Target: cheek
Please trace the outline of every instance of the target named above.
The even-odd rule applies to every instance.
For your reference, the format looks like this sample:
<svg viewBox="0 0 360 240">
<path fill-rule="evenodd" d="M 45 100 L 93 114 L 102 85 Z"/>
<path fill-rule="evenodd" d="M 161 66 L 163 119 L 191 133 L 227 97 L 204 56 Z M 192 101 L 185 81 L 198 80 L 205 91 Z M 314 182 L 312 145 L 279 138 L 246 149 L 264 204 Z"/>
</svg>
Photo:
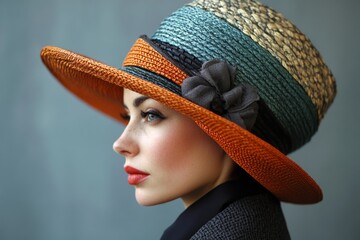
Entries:
<svg viewBox="0 0 360 240">
<path fill-rule="evenodd" d="M 166 175 L 170 172 L 174 175 L 188 175 L 197 169 L 203 169 L 205 164 L 207 168 L 211 158 L 217 159 L 222 158 L 223 153 L 219 146 L 208 136 L 193 122 L 185 122 L 185 124 L 174 126 L 163 131 L 159 132 L 153 134 L 151 143 L 148 143 L 147 147 L 149 151 L 151 151 L 151 164 L 162 170 L 164 175 Z M 211 165 L 216 168 L 219 162 L 213 162 L 213 160 Z"/>
<path fill-rule="evenodd" d="M 153 205 L 169 201 L 187 195 L 195 190 L 214 182 L 221 170 L 221 165 L 223 156 L 223 152 L 219 146 L 198 127 L 195 123 L 188 121 L 183 121 L 181 124 L 175 123 L 157 128 L 148 131 L 142 140 L 141 144 L 142 148 L 141 150 L 142 154 L 140 158 L 151 175 L 149 179 L 142 187 L 138 187 L 136 191 L 136 198 L 139 203 L 145 205 Z"/>
<path fill-rule="evenodd" d="M 179 166 L 184 165 L 180 159 L 185 155 L 188 148 L 187 144 L 191 141 L 191 137 L 186 134 L 177 130 L 171 129 L 165 129 L 165 131 L 158 132 L 154 134 L 152 138 L 152 142 L 147 145 L 147 147 L 151 152 L 151 156 L 152 164 L 167 171 L 179 170 Z"/>
</svg>

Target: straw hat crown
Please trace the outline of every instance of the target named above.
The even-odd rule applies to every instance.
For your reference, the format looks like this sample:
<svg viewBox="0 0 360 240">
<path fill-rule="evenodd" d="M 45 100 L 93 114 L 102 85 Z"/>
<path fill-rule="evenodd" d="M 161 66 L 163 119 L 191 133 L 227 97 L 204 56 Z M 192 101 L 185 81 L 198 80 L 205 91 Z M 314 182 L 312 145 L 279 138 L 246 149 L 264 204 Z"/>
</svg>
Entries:
<svg viewBox="0 0 360 240">
<path fill-rule="evenodd" d="M 333 76 L 317 50 L 306 36 L 293 24 L 281 14 L 266 6 L 256 1 L 246 0 L 195 0 L 172 14 L 169 18 L 165 19 L 152 37 L 152 39 L 165 42 L 184 50 L 202 62 L 208 61 L 215 58 L 225 60 L 237 68 L 237 83 L 248 83 L 258 88 L 262 101 L 262 110 L 253 131 L 256 135 L 275 146 L 284 153 L 289 153 L 300 147 L 309 141 L 318 128 L 320 122 L 335 96 L 336 92 L 336 84 Z M 269 124 L 275 126 L 270 129 Z"/>
</svg>

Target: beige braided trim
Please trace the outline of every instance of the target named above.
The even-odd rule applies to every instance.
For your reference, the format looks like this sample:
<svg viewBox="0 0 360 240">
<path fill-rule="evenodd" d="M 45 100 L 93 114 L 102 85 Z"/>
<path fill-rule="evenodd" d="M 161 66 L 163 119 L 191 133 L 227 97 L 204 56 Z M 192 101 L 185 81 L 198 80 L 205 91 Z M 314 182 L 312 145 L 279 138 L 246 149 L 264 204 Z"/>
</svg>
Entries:
<svg viewBox="0 0 360 240">
<path fill-rule="evenodd" d="M 258 2 L 249 0 L 196 0 L 188 5 L 199 7 L 214 14 L 239 29 L 257 43 L 269 52 L 280 61 L 282 65 L 304 89 L 317 109 L 319 120 L 321 120 L 336 95 L 336 86 L 335 79 L 318 52 L 307 37 L 295 26 L 289 21 L 283 17 L 283 15 Z"/>
</svg>

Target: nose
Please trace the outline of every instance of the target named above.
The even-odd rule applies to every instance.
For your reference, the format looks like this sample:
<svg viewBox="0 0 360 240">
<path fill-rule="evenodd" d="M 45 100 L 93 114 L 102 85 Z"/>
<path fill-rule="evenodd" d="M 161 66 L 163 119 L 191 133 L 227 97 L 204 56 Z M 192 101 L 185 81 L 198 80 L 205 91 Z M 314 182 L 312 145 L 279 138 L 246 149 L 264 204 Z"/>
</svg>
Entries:
<svg viewBox="0 0 360 240">
<path fill-rule="evenodd" d="M 137 154 L 139 149 L 135 139 L 135 136 L 134 129 L 131 129 L 128 125 L 120 136 L 113 144 L 113 148 L 115 152 L 126 157 L 130 157 L 135 155 Z"/>
</svg>

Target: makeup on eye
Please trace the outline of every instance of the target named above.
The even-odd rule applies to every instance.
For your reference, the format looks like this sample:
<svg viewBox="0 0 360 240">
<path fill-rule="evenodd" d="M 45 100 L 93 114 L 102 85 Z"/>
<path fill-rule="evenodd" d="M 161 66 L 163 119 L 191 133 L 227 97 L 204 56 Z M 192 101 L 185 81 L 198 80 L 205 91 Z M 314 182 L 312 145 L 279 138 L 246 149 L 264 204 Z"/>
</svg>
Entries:
<svg viewBox="0 0 360 240">
<path fill-rule="evenodd" d="M 150 110 L 142 111 L 141 112 L 141 117 L 147 122 L 153 122 L 159 120 L 165 119 L 164 115 L 160 112 L 158 110 L 152 109 L 148 109 Z"/>
<path fill-rule="evenodd" d="M 153 122 L 153 121 L 165 119 L 165 116 L 159 111 L 155 109 L 150 109 L 145 111 L 141 110 L 140 111 L 140 116 L 143 120 L 144 118 L 146 122 Z M 123 119 L 126 121 L 130 121 L 131 117 L 131 115 L 129 112 L 125 112 L 127 113 L 120 114 L 122 119 Z"/>
<path fill-rule="evenodd" d="M 120 114 L 120 117 L 126 121 L 129 121 L 130 119 L 130 115 L 127 113 L 124 113 Z"/>
</svg>

